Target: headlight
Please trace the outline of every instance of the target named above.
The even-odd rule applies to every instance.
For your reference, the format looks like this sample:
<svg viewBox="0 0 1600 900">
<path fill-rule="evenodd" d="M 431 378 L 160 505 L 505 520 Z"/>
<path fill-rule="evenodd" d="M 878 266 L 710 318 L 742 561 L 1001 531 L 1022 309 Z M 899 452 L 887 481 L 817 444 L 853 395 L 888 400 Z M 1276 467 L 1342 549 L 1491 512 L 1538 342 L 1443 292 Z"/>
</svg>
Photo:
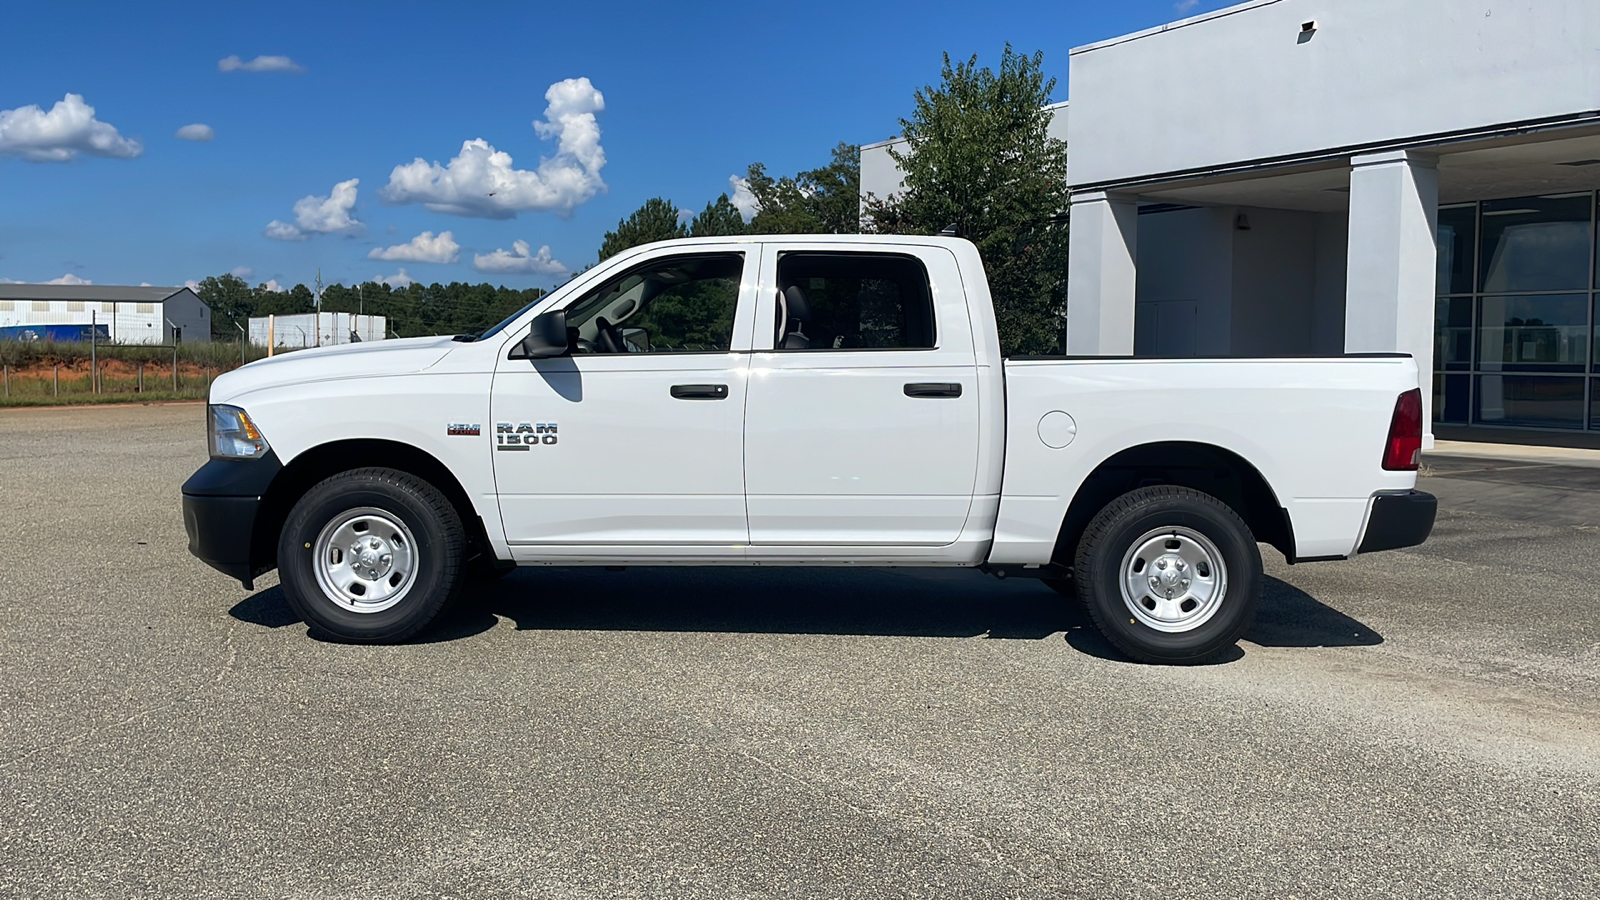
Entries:
<svg viewBox="0 0 1600 900">
<path fill-rule="evenodd" d="M 242 408 L 223 405 L 210 405 L 208 409 L 210 455 L 214 458 L 250 459 L 264 456 L 271 447 Z"/>
</svg>

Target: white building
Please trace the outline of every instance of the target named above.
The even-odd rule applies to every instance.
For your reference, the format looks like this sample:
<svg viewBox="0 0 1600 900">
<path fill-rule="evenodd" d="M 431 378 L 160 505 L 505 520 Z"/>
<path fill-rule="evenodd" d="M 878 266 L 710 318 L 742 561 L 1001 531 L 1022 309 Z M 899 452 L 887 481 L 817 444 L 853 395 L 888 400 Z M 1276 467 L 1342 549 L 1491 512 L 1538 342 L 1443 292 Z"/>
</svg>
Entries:
<svg viewBox="0 0 1600 900">
<path fill-rule="evenodd" d="M 1592 0 L 1483 0 L 1255 0 L 1249 3 L 1075 49 L 1070 57 L 1069 177 L 1073 186 L 1067 351 L 1095 355 L 1270 355 L 1378 351 L 1411 352 L 1433 385 L 1425 394 L 1436 433 L 1469 437 L 1489 427 L 1600 434 L 1600 331 L 1597 327 L 1596 190 L 1600 188 L 1600 4 Z M 863 194 L 892 189 L 863 152 Z"/>
<path fill-rule="evenodd" d="M 125 344 L 168 345 L 180 341 L 205 343 L 211 341 L 211 310 L 187 287 L 20 284 L 0 284 L 0 328 L 11 330 L 23 326 L 97 326 L 112 342 Z"/>
<path fill-rule="evenodd" d="M 253 345 L 264 347 L 270 345 L 280 348 L 294 349 L 350 343 L 385 340 L 387 333 L 386 317 L 378 316 L 326 312 L 262 317 L 252 317 L 249 321 L 249 338 Z"/>
</svg>

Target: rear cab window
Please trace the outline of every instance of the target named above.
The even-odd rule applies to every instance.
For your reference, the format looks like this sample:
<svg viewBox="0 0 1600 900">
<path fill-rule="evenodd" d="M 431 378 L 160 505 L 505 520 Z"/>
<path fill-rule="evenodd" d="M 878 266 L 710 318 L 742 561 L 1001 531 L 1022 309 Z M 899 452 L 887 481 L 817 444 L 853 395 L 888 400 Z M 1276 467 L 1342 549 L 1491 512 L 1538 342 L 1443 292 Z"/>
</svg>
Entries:
<svg viewBox="0 0 1600 900">
<path fill-rule="evenodd" d="M 777 255 L 777 296 L 773 346 L 776 351 L 821 351 L 935 349 L 937 332 L 928 272 L 922 261 L 914 256 L 890 253 L 787 251 Z"/>
</svg>

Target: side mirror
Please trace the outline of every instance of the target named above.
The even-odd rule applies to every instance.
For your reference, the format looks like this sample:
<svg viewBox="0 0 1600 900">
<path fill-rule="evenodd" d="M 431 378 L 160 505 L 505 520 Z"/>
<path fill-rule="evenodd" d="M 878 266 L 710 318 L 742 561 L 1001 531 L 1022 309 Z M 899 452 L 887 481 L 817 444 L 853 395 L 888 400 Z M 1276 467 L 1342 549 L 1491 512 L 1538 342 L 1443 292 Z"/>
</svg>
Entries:
<svg viewBox="0 0 1600 900">
<path fill-rule="evenodd" d="M 568 355 L 569 347 L 565 310 L 553 310 L 535 317 L 531 324 L 531 332 L 511 351 L 510 358 L 531 359 L 553 358 Z"/>
</svg>

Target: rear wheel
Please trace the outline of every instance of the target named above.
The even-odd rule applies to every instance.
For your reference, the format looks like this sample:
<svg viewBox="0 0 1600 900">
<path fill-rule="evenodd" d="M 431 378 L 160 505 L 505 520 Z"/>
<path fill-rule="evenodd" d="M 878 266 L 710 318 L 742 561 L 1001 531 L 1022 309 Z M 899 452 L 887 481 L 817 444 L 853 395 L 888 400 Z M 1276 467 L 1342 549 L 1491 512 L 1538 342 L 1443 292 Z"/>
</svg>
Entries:
<svg viewBox="0 0 1600 900">
<path fill-rule="evenodd" d="M 1261 592 L 1261 559 L 1252 532 L 1232 509 L 1213 496 L 1183 487 L 1156 486 L 1135 490 L 1114 500 L 1092 519 L 1078 547 L 1074 569 L 1077 593 L 1098 628 L 1113 644 L 1133 658 L 1151 663 L 1188 664 L 1202 662 L 1236 643 L 1252 623 Z"/>
<path fill-rule="evenodd" d="M 278 555 L 281 581 L 290 604 L 317 636 L 353 642 L 374 643 L 404 640 L 428 626 L 453 597 L 460 581 L 464 536 L 460 519 L 451 503 L 433 486 L 407 473 L 381 467 L 342 472 L 315 485 L 292 509 L 280 536 Z"/>
</svg>

